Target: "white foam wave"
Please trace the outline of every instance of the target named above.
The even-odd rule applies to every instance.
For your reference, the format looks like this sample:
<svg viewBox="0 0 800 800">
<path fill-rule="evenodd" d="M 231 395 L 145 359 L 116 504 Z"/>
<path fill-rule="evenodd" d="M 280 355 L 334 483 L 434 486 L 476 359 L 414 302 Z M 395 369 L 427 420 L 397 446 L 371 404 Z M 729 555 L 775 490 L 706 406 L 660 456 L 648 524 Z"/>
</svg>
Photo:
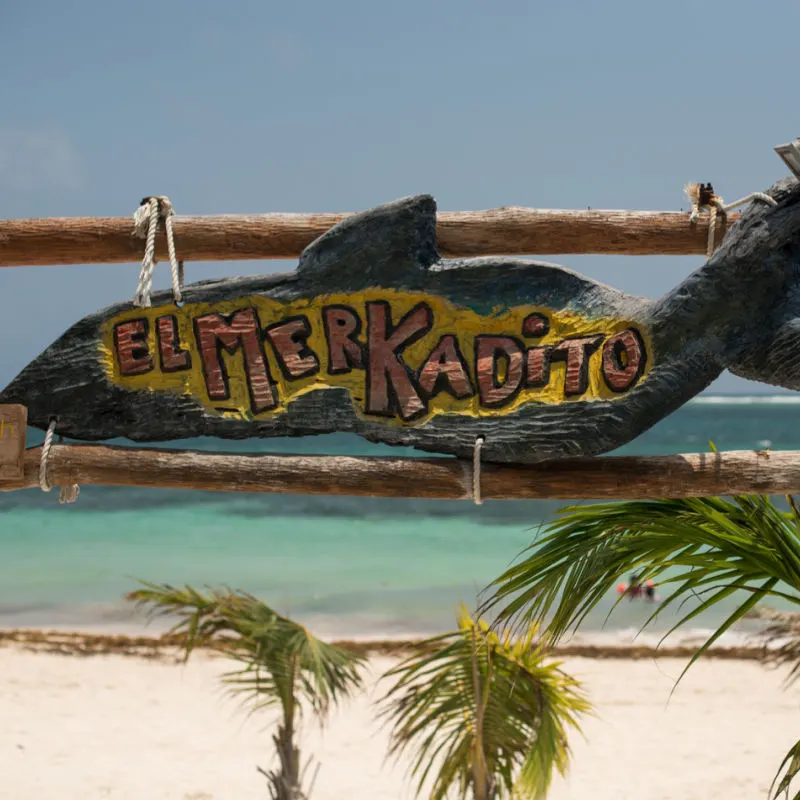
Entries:
<svg viewBox="0 0 800 800">
<path fill-rule="evenodd" d="M 796 395 L 760 395 L 748 396 L 742 395 L 738 396 L 712 395 L 702 395 L 689 401 L 689 404 L 708 405 L 800 405 L 800 394 Z"/>
</svg>

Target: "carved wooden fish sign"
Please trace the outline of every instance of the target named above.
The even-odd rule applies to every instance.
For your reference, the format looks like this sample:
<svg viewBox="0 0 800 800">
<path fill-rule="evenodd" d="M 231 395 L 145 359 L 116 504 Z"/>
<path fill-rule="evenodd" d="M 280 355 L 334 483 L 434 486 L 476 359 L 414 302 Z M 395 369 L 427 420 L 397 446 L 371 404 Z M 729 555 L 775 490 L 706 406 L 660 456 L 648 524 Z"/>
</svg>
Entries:
<svg viewBox="0 0 800 800">
<path fill-rule="evenodd" d="M 294 273 L 203 282 L 184 287 L 184 304 L 177 308 L 168 292 L 154 295 L 152 308 L 117 305 L 79 321 L 25 369 L 1 392 L 0 402 L 26 404 L 31 424 L 44 429 L 56 417 L 58 433 L 84 441 L 123 437 L 136 441 L 171 440 L 202 435 L 234 439 L 351 431 L 374 441 L 469 457 L 478 436 L 486 437 L 482 452 L 486 460 L 523 462 L 606 452 L 628 442 L 702 390 L 726 368 L 744 377 L 790 388 L 800 388 L 800 188 L 786 180 L 769 190 L 778 206 L 754 205 L 728 233 L 723 244 L 706 264 L 658 302 L 632 297 L 557 266 L 523 259 L 493 258 L 441 260 L 435 244 L 436 205 L 429 195 L 408 198 L 350 217 L 308 246 Z"/>
</svg>

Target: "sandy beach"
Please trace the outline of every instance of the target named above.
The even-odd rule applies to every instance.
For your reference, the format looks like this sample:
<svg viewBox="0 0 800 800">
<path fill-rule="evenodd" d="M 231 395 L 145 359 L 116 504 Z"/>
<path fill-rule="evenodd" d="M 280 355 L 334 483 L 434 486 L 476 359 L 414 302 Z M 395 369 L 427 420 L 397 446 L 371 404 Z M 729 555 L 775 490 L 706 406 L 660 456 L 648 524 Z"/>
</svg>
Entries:
<svg viewBox="0 0 800 800">
<path fill-rule="evenodd" d="M 199 800 L 266 797 L 266 787 L 255 765 L 270 766 L 270 712 L 248 716 L 238 701 L 225 695 L 218 681 L 226 661 L 200 653 L 189 664 L 120 655 L 81 657 L 26 651 L 10 645 L 0 650 L 0 719 L 0 796 L 4 798 Z M 670 700 L 668 695 L 685 661 L 671 658 L 641 660 L 568 658 L 564 667 L 585 682 L 598 716 L 584 721 L 585 738 L 573 737 L 574 762 L 567 780 L 557 780 L 549 796 L 555 800 L 590 796 L 595 800 L 718 798 L 729 800 L 763 797 L 785 751 L 800 735 L 797 713 L 800 687 L 782 687 L 783 672 L 767 669 L 752 661 L 705 660 L 693 667 Z M 385 762 L 387 735 L 375 722 L 371 701 L 377 696 L 376 677 L 396 660 L 385 656 L 371 658 L 367 692 L 337 712 L 323 733 L 306 723 L 302 741 L 304 755 L 313 754 L 322 763 L 313 797 L 319 800 L 406 800 L 415 796 L 405 776 L 406 764 Z"/>
</svg>

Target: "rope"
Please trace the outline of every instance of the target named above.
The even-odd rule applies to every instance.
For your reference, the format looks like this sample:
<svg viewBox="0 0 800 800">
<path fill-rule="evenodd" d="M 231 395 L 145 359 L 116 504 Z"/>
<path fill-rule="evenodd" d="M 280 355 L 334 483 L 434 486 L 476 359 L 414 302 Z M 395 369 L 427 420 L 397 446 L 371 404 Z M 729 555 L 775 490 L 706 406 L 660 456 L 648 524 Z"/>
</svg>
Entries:
<svg viewBox="0 0 800 800">
<path fill-rule="evenodd" d="M 173 296 L 176 305 L 180 305 L 182 300 L 183 271 L 182 262 L 178 263 L 174 243 L 173 222 L 174 210 L 167 196 L 152 196 L 144 199 L 133 215 L 134 231 L 137 236 L 146 238 L 144 254 L 136 294 L 133 301 L 135 306 L 146 307 L 151 306 L 152 279 L 157 261 L 155 254 L 155 243 L 159 219 L 164 221 L 170 267 Z"/>
<path fill-rule="evenodd" d="M 481 462 L 480 458 L 481 450 L 485 440 L 482 435 L 475 440 L 473 458 L 473 500 L 476 505 L 482 505 L 483 501 L 481 495 Z"/>
<path fill-rule="evenodd" d="M 757 199 L 773 207 L 778 205 L 775 199 L 763 192 L 754 192 L 729 204 L 724 204 L 722 198 L 715 194 L 710 183 L 704 185 L 696 183 L 685 186 L 684 190 L 691 202 L 691 209 L 689 218 L 690 224 L 694 224 L 698 221 L 701 207 L 709 207 L 710 211 L 706 255 L 709 259 L 713 254 L 716 248 L 715 236 L 718 216 L 724 216 L 728 211 Z"/>
<path fill-rule="evenodd" d="M 773 207 L 778 205 L 777 201 L 773 198 L 765 193 L 761 192 L 754 192 L 734 202 L 727 204 L 723 207 L 725 211 L 728 211 L 745 204 L 753 200 L 759 200 Z"/>
<path fill-rule="evenodd" d="M 48 463 L 54 437 L 56 424 L 56 420 L 52 419 L 47 430 L 42 448 L 39 470 L 39 478 L 40 488 L 45 492 L 50 492 L 52 488 L 49 482 L 47 473 L 48 467 Z M 59 496 L 59 503 L 64 504 L 70 504 L 75 502 L 80 492 L 80 488 L 78 484 L 61 486 Z M 59 437 L 59 442 L 63 441 L 63 437 Z"/>
<path fill-rule="evenodd" d="M 711 257 L 715 249 L 715 235 L 717 219 L 717 215 L 725 216 L 725 208 L 722 204 L 720 199 L 715 198 L 712 202 L 710 209 L 710 215 L 706 254 L 707 258 Z"/>
<path fill-rule="evenodd" d="M 183 282 L 183 262 L 178 263 L 174 244 L 173 221 L 174 212 L 170 203 L 169 212 L 164 219 L 170 266 L 171 280 L 174 300 L 176 305 L 180 305 L 182 298 L 181 290 Z"/>
<path fill-rule="evenodd" d="M 71 504 L 76 501 L 80 493 L 80 486 L 77 484 L 71 484 L 60 487 L 59 498 L 59 504 Z M 63 437 L 59 435 L 59 444 L 63 441 Z"/>
<path fill-rule="evenodd" d="M 51 420 L 47 430 L 42 448 L 39 471 L 39 479 L 40 487 L 43 492 L 49 492 L 52 488 L 47 479 L 47 466 L 54 435 L 55 428 L 56 424 L 56 420 Z"/>
<path fill-rule="evenodd" d="M 154 197 L 144 199 L 134 215 L 134 225 L 135 233 L 140 236 L 144 233 L 146 224 L 146 239 L 145 250 L 138 282 L 137 291 L 133 303 L 137 306 L 150 306 L 150 295 L 152 287 L 152 278 L 156 263 L 155 256 L 155 243 L 158 221 L 158 200 Z"/>
</svg>

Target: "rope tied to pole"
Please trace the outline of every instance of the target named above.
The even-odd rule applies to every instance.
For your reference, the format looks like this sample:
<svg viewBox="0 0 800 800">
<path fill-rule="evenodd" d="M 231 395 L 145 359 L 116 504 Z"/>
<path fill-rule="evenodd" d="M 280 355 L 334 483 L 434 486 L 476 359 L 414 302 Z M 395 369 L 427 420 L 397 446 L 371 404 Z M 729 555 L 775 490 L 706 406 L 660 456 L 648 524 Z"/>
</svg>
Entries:
<svg viewBox="0 0 800 800">
<path fill-rule="evenodd" d="M 689 218 L 690 224 L 696 224 L 699 218 L 700 209 L 706 207 L 710 210 L 708 237 L 706 255 L 709 259 L 717 248 L 716 237 L 717 220 L 719 216 L 725 217 L 726 213 L 731 210 L 754 200 L 760 201 L 774 207 L 778 204 L 775 199 L 763 192 L 754 192 L 729 204 L 724 204 L 723 198 L 715 193 L 711 184 L 694 183 L 685 185 L 684 190 L 691 203 L 691 209 Z"/>
<path fill-rule="evenodd" d="M 56 420 L 51 420 L 47 430 L 42 448 L 39 470 L 39 481 L 40 487 L 43 492 L 50 492 L 52 488 L 47 475 L 49 459 L 55 434 Z M 61 486 L 59 494 L 59 503 L 64 504 L 70 504 L 75 502 L 80 492 L 80 488 L 78 484 Z M 59 444 L 63 439 L 63 437 L 59 437 Z"/>
<path fill-rule="evenodd" d="M 145 238 L 145 249 L 136 294 L 133 301 L 135 306 L 146 307 L 151 306 L 152 279 L 157 262 L 155 255 L 155 244 L 159 221 L 163 220 L 165 230 L 170 268 L 173 297 L 176 305 L 180 305 L 182 301 L 183 271 L 183 262 L 177 259 L 174 241 L 173 218 L 175 214 L 172 204 L 167 196 L 151 196 L 143 199 L 133 216 L 135 235 Z"/>
<path fill-rule="evenodd" d="M 481 450 L 486 438 L 480 435 L 475 441 L 473 455 L 473 469 L 472 473 L 473 483 L 473 500 L 476 505 L 483 505 L 483 500 L 481 494 Z"/>
</svg>

